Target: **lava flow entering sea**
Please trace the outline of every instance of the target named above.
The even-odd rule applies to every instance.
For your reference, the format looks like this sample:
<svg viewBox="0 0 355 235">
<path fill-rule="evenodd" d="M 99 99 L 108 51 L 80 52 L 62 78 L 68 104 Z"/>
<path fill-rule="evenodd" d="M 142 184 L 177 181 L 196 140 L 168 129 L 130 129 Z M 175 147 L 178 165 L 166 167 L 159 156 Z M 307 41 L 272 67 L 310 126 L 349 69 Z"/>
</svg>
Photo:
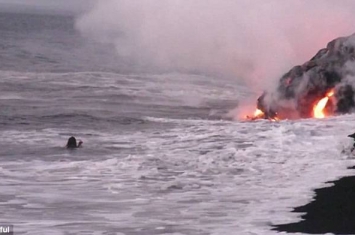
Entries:
<svg viewBox="0 0 355 235">
<path fill-rule="evenodd" d="M 256 110 L 253 115 L 244 117 L 248 120 L 267 119 L 273 121 L 287 119 L 310 118 L 323 118 L 334 115 L 340 114 L 351 113 L 355 111 L 355 45 L 355 33 L 347 37 L 342 37 L 335 39 L 327 44 L 326 48 L 321 49 L 315 56 L 305 63 L 294 67 L 280 78 L 277 88 L 272 91 L 265 91 L 257 100 Z"/>
</svg>

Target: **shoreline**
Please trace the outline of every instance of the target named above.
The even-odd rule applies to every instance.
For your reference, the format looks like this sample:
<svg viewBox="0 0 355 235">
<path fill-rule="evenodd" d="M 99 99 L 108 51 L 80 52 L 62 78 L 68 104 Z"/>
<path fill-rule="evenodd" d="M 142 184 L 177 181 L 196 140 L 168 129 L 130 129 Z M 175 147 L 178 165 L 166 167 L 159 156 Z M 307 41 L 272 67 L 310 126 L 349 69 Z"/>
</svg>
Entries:
<svg viewBox="0 0 355 235">
<path fill-rule="evenodd" d="M 302 213 L 306 213 L 301 216 L 302 221 L 294 223 L 277 225 L 272 225 L 272 230 L 275 230 L 279 232 L 296 233 L 319 234 L 331 233 L 334 234 L 355 234 L 355 176 L 345 176 L 338 180 L 327 182 L 333 184 L 333 186 L 316 189 L 314 190 L 316 194 L 311 202 L 303 206 L 297 207 L 291 212 Z M 355 169 L 355 167 L 351 167 L 350 169 Z"/>
</svg>

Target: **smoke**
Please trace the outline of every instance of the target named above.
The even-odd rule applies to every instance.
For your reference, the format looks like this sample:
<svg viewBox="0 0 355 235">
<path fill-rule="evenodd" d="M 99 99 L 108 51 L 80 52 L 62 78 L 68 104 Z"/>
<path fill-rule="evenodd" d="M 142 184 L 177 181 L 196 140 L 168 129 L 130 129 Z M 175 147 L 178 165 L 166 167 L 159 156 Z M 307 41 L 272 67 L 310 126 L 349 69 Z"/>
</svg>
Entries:
<svg viewBox="0 0 355 235">
<path fill-rule="evenodd" d="M 295 65 L 310 59 L 319 49 L 325 47 L 329 41 L 340 36 L 353 33 L 355 20 L 355 1 L 347 0 L 252 0 L 222 0 L 195 0 L 191 1 L 183 0 L 106 0 L 97 2 L 95 7 L 89 12 L 77 19 L 76 27 L 84 35 L 102 42 L 113 44 L 121 58 L 130 61 L 138 67 L 166 70 L 197 72 L 232 77 L 253 87 L 255 91 L 260 91 L 271 86 L 277 82 L 281 75 Z"/>
</svg>

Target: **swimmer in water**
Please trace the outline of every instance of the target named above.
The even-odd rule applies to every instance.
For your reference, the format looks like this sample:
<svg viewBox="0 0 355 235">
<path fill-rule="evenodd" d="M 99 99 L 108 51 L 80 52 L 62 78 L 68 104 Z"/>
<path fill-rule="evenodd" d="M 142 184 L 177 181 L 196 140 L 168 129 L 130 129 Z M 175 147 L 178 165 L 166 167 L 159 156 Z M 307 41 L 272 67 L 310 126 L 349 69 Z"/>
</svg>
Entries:
<svg viewBox="0 0 355 235">
<path fill-rule="evenodd" d="M 355 149 L 355 133 L 354 133 L 350 135 L 348 135 L 348 137 L 353 138 L 354 142 L 352 149 L 351 147 L 351 151 L 352 153 Z"/>
<path fill-rule="evenodd" d="M 76 138 L 72 136 L 72 137 L 69 138 L 66 146 L 69 149 L 77 148 L 81 147 L 81 146 L 83 143 L 80 139 L 77 145 L 77 143 Z"/>
</svg>

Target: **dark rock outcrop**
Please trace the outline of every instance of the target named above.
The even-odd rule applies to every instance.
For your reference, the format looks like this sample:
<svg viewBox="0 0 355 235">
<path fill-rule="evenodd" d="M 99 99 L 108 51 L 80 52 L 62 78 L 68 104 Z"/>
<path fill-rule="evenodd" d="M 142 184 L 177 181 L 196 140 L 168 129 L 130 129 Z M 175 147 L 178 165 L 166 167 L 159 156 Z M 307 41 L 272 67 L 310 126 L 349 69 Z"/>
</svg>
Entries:
<svg viewBox="0 0 355 235">
<path fill-rule="evenodd" d="M 328 43 L 327 47 L 321 50 L 311 59 L 302 65 L 295 66 L 287 73 L 281 77 L 276 91 L 270 92 L 265 92 L 258 98 L 257 107 L 265 113 L 265 118 L 273 117 L 277 114 L 280 118 L 305 118 L 312 117 L 313 110 L 313 106 L 333 88 L 335 93 L 332 102 L 328 102 L 326 109 L 328 113 L 337 114 L 347 113 L 352 112 L 355 106 L 354 97 L 355 75 L 355 34 L 345 37 L 338 38 Z"/>
</svg>

